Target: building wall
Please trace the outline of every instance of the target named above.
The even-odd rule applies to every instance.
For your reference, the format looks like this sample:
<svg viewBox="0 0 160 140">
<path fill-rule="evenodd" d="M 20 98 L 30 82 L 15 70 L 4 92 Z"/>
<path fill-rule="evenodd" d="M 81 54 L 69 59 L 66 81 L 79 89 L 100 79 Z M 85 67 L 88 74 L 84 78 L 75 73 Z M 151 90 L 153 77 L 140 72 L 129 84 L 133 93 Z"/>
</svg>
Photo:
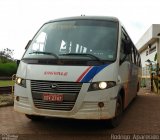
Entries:
<svg viewBox="0 0 160 140">
<path fill-rule="evenodd" d="M 144 34 L 136 44 L 136 47 L 140 49 L 142 47 L 146 45 L 148 41 L 152 39 L 152 36 L 153 24 Z"/>
<path fill-rule="evenodd" d="M 147 66 L 145 65 L 149 63 L 145 62 L 145 61 L 149 59 L 149 60 L 154 61 L 155 54 L 156 54 L 158 46 L 157 48 L 158 44 L 158 42 L 154 42 L 151 46 L 151 48 L 154 48 L 156 45 L 156 50 L 152 52 L 152 50 L 151 52 L 149 48 L 147 48 L 143 51 L 142 51 L 140 55 L 141 56 L 141 60 L 142 66 L 143 67 Z M 148 56 L 147 54 L 148 51 Z"/>
<path fill-rule="evenodd" d="M 153 69 L 156 68 L 156 64 L 158 61 L 160 65 L 160 24 L 152 24 L 151 26 L 144 34 L 137 43 L 136 46 L 138 49 L 139 47 L 139 52 L 141 57 L 142 67 L 142 79 L 141 84 L 142 88 L 144 86 L 150 87 L 151 86 L 150 82 L 151 80 L 151 76 L 150 71 L 151 73 L 151 66 L 150 68 L 149 63 L 145 62 L 145 61 L 149 59 L 152 63 L 153 66 L 152 67 Z M 155 56 L 156 52 L 158 54 L 158 58 L 157 61 L 154 61 Z M 156 49 L 152 49 L 155 47 L 156 45 Z M 147 56 L 147 52 L 148 50 L 148 54 Z M 153 70 L 152 72 L 154 72 Z"/>
</svg>

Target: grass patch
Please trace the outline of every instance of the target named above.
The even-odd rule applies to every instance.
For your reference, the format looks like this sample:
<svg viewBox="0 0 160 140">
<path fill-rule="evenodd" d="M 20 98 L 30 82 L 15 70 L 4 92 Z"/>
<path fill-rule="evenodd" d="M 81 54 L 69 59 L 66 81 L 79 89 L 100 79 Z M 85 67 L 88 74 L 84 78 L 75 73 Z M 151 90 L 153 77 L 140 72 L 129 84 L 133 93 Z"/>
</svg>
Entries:
<svg viewBox="0 0 160 140">
<path fill-rule="evenodd" d="M 0 80 L 0 87 L 7 86 L 13 86 L 14 85 L 14 81 L 10 80 Z"/>
</svg>

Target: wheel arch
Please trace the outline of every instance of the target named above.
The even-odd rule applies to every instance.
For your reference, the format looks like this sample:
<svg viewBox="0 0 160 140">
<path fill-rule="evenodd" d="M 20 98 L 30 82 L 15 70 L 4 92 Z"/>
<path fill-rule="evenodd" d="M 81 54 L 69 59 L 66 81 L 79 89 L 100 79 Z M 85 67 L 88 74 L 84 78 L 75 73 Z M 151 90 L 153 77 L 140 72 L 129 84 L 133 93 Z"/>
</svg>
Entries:
<svg viewBox="0 0 160 140">
<path fill-rule="evenodd" d="M 121 96 L 123 105 L 123 111 L 125 108 L 125 99 L 126 99 L 124 87 L 121 87 L 118 94 L 119 95 Z"/>
</svg>

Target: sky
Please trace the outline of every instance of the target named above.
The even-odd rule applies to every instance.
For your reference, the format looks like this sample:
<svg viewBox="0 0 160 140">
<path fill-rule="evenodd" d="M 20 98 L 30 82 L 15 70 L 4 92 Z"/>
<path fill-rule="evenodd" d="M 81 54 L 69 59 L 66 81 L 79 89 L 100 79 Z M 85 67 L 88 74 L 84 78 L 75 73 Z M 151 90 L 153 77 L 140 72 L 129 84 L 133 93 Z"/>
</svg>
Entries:
<svg viewBox="0 0 160 140">
<path fill-rule="evenodd" d="M 122 22 L 135 45 L 141 37 L 148 29 L 152 24 L 160 24 L 160 0 L 0 0 L 0 50 L 4 48 L 8 48 L 14 50 L 14 56 L 13 54 L 14 59 L 21 59 L 22 56 L 25 50 L 24 48 L 28 42 L 34 35 L 41 26 L 46 22 L 50 20 L 65 17 L 78 16 L 82 15 L 91 16 L 113 16 L 118 18 Z"/>
</svg>

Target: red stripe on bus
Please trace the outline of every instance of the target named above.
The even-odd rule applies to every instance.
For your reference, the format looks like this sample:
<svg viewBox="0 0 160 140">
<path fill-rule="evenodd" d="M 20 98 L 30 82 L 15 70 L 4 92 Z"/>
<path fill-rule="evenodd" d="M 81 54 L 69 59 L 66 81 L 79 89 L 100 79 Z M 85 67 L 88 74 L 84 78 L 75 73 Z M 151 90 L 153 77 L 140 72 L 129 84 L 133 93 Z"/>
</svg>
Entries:
<svg viewBox="0 0 160 140">
<path fill-rule="evenodd" d="M 87 68 L 76 81 L 76 82 L 80 82 L 82 79 L 86 74 L 92 67 L 93 66 L 91 66 Z"/>
</svg>

